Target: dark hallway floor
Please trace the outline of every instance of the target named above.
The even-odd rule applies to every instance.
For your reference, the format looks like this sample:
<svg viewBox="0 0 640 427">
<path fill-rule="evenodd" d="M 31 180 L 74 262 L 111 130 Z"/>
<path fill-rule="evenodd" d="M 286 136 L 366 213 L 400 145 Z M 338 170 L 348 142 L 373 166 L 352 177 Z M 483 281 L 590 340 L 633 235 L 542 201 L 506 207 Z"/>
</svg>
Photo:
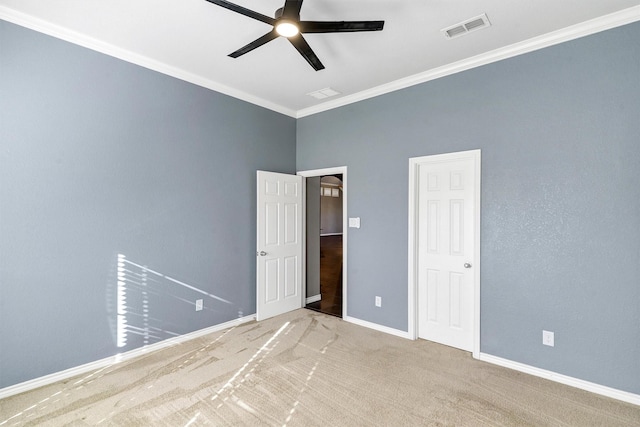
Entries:
<svg viewBox="0 0 640 427">
<path fill-rule="evenodd" d="M 343 253 L 342 234 L 335 236 L 322 236 L 320 244 L 320 284 L 321 300 L 307 305 L 306 308 L 335 316 L 342 317 L 342 265 Z"/>
</svg>

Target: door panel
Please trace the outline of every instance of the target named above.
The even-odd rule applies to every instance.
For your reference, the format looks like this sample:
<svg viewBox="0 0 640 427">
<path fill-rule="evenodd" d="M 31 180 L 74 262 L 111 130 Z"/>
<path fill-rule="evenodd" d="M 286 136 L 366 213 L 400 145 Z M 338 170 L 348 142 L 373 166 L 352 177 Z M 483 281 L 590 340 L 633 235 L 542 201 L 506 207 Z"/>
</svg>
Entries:
<svg viewBox="0 0 640 427">
<path fill-rule="evenodd" d="M 298 220 L 297 215 L 299 214 L 300 208 L 299 204 L 287 203 L 285 205 L 285 234 L 284 243 L 287 245 L 293 245 L 297 244 L 300 237 L 300 233 L 298 229 Z"/>
<path fill-rule="evenodd" d="M 293 297 L 299 295 L 297 287 L 298 270 L 297 265 L 299 261 L 297 257 L 286 257 L 285 260 L 285 288 L 284 286 L 285 294 L 285 298 Z"/>
<path fill-rule="evenodd" d="M 278 275 L 279 271 L 279 259 L 271 259 L 269 260 L 265 260 L 264 266 L 265 268 L 265 299 L 266 303 L 272 303 L 278 300 L 278 287 L 279 279 Z"/>
<path fill-rule="evenodd" d="M 302 307 L 302 279 L 301 275 L 302 245 L 302 177 L 298 176 L 270 172 L 258 171 L 257 176 L 257 291 L 257 299 L 256 316 L 258 321 Z"/>
</svg>

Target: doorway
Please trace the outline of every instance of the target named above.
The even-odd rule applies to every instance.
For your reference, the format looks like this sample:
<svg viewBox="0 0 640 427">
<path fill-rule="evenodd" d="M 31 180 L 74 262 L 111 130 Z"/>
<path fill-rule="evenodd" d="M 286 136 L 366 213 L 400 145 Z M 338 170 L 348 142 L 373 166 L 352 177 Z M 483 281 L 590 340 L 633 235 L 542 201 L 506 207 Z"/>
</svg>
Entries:
<svg viewBox="0 0 640 427">
<path fill-rule="evenodd" d="M 300 172 L 298 174 L 306 177 L 305 192 L 305 212 L 304 219 L 306 240 L 304 261 L 305 265 L 303 274 L 305 293 L 304 306 L 309 309 L 344 318 L 346 311 L 346 176 L 346 167 L 328 169 Z"/>
<path fill-rule="evenodd" d="M 480 243 L 479 239 L 480 223 L 480 149 L 464 152 L 435 155 L 410 159 L 409 204 L 409 313 L 410 335 L 473 352 L 474 357 L 479 357 L 480 283 Z"/>
</svg>

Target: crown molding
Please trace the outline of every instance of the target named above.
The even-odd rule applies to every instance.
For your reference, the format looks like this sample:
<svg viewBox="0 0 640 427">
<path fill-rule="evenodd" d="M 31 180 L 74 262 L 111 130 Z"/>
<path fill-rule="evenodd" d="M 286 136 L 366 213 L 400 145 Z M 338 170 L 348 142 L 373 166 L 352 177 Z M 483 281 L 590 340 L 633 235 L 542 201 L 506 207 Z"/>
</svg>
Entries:
<svg viewBox="0 0 640 427">
<path fill-rule="evenodd" d="M 640 6 L 635 6 L 607 15 L 603 16 L 520 42 L 433 69 L 350 95 L 322 103 L 316 106 L 302 109 L 297 112 L 296 118 L 301 118 L 399 90 L 433 80 L 481 66 L 527 53 L 565 42 L 638 21 L 640 21 Z"/>
<path fill-rule="evenodd" d="M 10 22 L 23 27 L 87 48 L 160 73 L 206 88 L 273 111 L 295 118 L 296 111 L 211 80 L 202 77 L 184 70 L 119 47 L 96 39 L 35 17 L 17 11 L 0 5 L 0 19 Z"/>
<path fill-rule="evenodd" d="M 404 78 L 360 92 L 296 111 L 236 89 L 136 53 L 98 40 L 79 33 L 0 5 L 0 19 L 67 41 L 176 78 L 294 118 L 301 118 L 399 90 L 484 65 L 499 61 L 631 23 L 640 21 L 640 6 L 636 6 L 578 24 L 453 63 Z"/>
</svg>

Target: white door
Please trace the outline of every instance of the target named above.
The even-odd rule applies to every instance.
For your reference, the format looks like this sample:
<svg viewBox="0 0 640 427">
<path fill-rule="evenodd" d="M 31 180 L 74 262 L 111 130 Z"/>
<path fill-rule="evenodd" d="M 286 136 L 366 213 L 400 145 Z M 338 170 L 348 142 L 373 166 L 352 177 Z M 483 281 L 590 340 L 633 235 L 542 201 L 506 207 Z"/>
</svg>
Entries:
<svg viewBox="0 0 640 427">
<path fill-rule="evenodd" d="M 256 318 L 261 320 L 303 307 L 302 306 L 302 180 L 301 176 L 261 171 L 257 171 L 257 297 Z"/>
<path fill-rule="evenodd" d="M 417 207 L 418 251 L 417 255 L 418 293 L 418 337 L 473 352 L 476 315 L 476 275 L 474 270 L 476 261 L 477 235 L 476 200 L 479 196 L 479 160 L 473 156 L 462 157 L 454 155 L 428 156 L 424 161 L 417 164 L 418 172 L 418 200 Z"/>
</svg>

